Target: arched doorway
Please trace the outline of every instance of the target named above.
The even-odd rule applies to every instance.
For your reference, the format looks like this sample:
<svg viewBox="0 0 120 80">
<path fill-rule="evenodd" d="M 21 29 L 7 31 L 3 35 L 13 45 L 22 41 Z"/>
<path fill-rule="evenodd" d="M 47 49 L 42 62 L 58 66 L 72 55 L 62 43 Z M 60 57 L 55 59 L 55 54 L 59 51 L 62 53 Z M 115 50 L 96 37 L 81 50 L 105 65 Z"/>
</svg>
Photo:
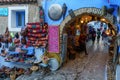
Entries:
<svg viewBox="0 0 120 80">
<path fill-rule="evenodd" d="M 66 40 L 64 39 L 67 39 L 66 35 L 63 34 L 68 34 L 66 31 L 66 29 L 68 26 L 76 21 L 79 21 L 82 17 L 82 16 L 86 15 L 87 16 L 93 17 L 89 20 L 87 20 L 85 21 L 84 19 L 85 23 L 86 24 L 91 21 L 101 21 L 107 23 L 105 24 L 109 24 L 109 29 L 110 29 L 114 31 L 114 35 L 116 38 L 117 32 L 117 28 L 114 24 L 114 20 L 113 22 L 114 18 L 112 14 L 111 16 L 108 12 L 107 15 L 103 15 L 102 13 L 103 13 L 101 9 L 95 8 L 82 8 L 74 11 L 75 17 L 70 18 L 72 17 L 69 15 L 66 17 L 60 25 L 60 41 L 61 45 L 60 43 L 61 48 L 61 52 L 62 54 L 66 54 L 67 50 L 67 48 L 66 50 L 67 45 L 65 45 Z M 112 51 L 116 52 L 116 47 L 118 46 L 114 43 L 113 42 L 114 48 L 114 50 Z M 116 55 L 114 53 L 112 59 L 113 61 L 113 57 Z M 115 73 L 111 73 L 112 75 Z"/>
</svg>

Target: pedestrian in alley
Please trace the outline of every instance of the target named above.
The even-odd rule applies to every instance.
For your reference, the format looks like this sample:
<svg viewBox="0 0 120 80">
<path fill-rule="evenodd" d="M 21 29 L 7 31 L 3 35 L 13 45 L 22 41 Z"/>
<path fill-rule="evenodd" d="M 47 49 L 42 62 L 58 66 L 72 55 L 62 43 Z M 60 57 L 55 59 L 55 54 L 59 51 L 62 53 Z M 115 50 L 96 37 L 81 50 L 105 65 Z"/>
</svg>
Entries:
<svg viewBox="0 0 120 80">
<path fill-rule="evenodd" d="M 93 28 L 91 33 L 92 37 L 93 44 L 95 42 L 96 34 L 95 28 Z"/>
<path fill-rule="evenodd" d="M 97 42 L 99 42 L 101 34 L 101 33 L 100 29 L 97 29 Z"/>
<path fill-rule="evenodd" d="M 79 46 L 84 52 L 85 50 L 85 55 L 88 55 L 86 47 L 86 40 L 87 36 L 85 35 L 86 34 L 81 32 L 79 39 Z"/>
</svg>

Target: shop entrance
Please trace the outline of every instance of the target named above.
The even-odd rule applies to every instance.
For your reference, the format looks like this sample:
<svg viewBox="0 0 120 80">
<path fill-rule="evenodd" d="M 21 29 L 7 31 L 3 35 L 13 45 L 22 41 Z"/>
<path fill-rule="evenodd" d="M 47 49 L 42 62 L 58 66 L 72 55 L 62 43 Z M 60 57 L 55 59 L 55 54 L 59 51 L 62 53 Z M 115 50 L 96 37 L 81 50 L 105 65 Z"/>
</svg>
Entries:
<svg viewBox="0 0 120 80">
<path fill-rule="evenodd" d="M 96 16 L 97 15 L 86 14 L 82 14 L 81 16 L 76 18 L 76 19 L 71 22 L 70 22 L 64 27 L 64 31 L 63 34 L 66 33 L 67 35 L 67 59 L 69 56 L 69 59 L 74 59 L 76 54 L 74 53 L 79 53 L 84 51 L 85 54 L 88 55 L 88 52 L 86 48 L 87 48 L 87 45 L 92 43 L 93 46 L 93 44 L 95 45 L 99 45 L 97 44 L 101 45 L 101 43 L 103 48 L 105 47 L 103 46 L 108 46 L 108 47 L 113 45 L 114 43 L 114 37 L 116 36 L 116 32 L 112 25 L 108 22 L 105 18 Z M 114 53 L 111 53 L 112 57 Z"/>
<path fill-rule="evenodd" d="M 78 12 L 80 13 L 77 13 L 77 11 L 73 12 L 77 14 L 74 14 L 78 16 L 75 17 L 70 19 L 71 16 L 67 16 L 65 20 L 61 23 L 60 28 L 60 34 L 61 40 L 60 40 L 62 44 L 61 43 L 62 48 L 61 51 L 66 54 L 68 50 L 67 47 L 69 47 L 70 45 L 73 46 L 74 44 L 74 48 L 76 48 L 77 49 L 78 47 L 75 46 L 80 46 L 79 41 L 80 34 L 84 34 L 86 36 L 87 40 L 92 39 L 92 42 L 96 41 L 95 40 L 95 38 L 93 38 L 93 34 L 91 32 L 94 28 L 95 30 L 95 34 L 96 32 L 95 36 L 98 38 L 96 39 L 99 40 L 98 37 L 102 36 L 102 40 L 104 35 L 102 35 L 102 34 L 104 30 L 105 34 L 111 38 L 111 41 L 114 40 L 115 36 L 116 38 L 117 32 L 115 25 L 114 27 L 113 20 L 113 16 L 109 14 L 108 14 L 105 16 L 101 15 L 102 12 L 99 9 L 97 10 L 96 8 L 93 8 L 93 11 L 92 8 L 86 8 L 84 9 L 79 9 Z M 98 33 L 97 35 L 98 30 L 101 33 L 100 36 L 97 37 Z M 65 34 L 67 34 L 67 37 L 65 38 L 64 35 Z M 67 46 L 64 46 L 64 50 L 63 48 L 63 45 L 65 45 Z M 84 48 L 82 47 L 79 49 L 77 50 L 80 50 L 82 48 Z M 97 12 L 96 14 L 95 11 L 96 9 L 96 12 L 98 11 L 98 14 Z M 90 11 L 88 12 L 83 12 L 85 11 Z M 93 25 L 97 25 L 97 27 L 96 27 Z M 67 44 L 65 43 L 69 43 L 69 46 Z M 65 39 L 67 39 L 65 42 L 64 38 Z M 73 39 L 74 36 L 74 41 Z M 67 41 L 72 41 L 70 42 Z M 82 43 L 81 45 L 83 46 Z M 84 13 L 81 13 L 82 12 Z M 92 22 L 93 21 L 95 22 Z"/>
<path fill-rule="evenodd" d="M 91 44 L 91 43 L 95 45 L 102 42 L 105 45 L 101 45 L 104 46 L 108 45 L 109 48 L 107 48 L 108 52 L 108 54 L 112 56 L 111 60 L 114 60 L 116 57 L 117 48 L 116 48 L 117 46 L 115 42 L 117 33 L 116 27 L 114 25 L 113 20 L 113 16 L 107 13 L 107 15 L 102 15 L 102 11 L 101 9 L 91 8 L 84 8 L 80 9 L 76 10 L 78 11 L 74 11 L 74 12 L 76 16 L 71 18 L 71 17 L 69 14 L 61 24 L 60 26 L 61 48 L 61 53 L 65 55 L 64 56 L 63 60 L 66 61 L 66 59 L 75 59 L 76 51 L 77 53 L 80 52 L 85 51 L 83 46 L 85 46 L 78 40 L 82 40 L 83 39 L 79 37 L 84 34 L 86 36 L 86 40 L 87 42 L 86 47 L 90 44 Z M 104 38 L 104 36 L 103 31 L 107 37 L 108 38 Z M 96 34 L 94 36 L 94 29 Z M 95 48 L 91 48 L 92 51 Z M 94 38 L 92 37 L 95 36 Z M 87 51 L 88 52 L 88 50 L 86 49 Z M 99 33 L 100 31 L 100 35 Z M 90 49 L 89 51 L 90 52 Z M 89 53 L 88 54 L 89 56 Z"/>
</svg>

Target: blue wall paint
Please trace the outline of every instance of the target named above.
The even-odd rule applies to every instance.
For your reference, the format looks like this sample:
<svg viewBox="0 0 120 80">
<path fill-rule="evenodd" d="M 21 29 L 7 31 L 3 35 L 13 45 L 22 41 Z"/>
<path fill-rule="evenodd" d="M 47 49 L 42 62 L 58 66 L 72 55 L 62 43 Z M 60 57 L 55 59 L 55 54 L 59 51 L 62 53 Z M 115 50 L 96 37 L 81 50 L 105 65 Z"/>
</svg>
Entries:
<svg viewBox="0 0 120 80">
<path fill-rule="evenodd" d="M 68 14 L 68 10 L 73 9 L 74 10 L 85 7 L 90 7 L 103 8 L 101 7 L 105 5 L 109 8 L 110 7 L 115 7 L 115 10 L 113 14 L 116 16 L 117 16 L 117 7 L 115 6 L 110 6 L 110 4 L 116 5 L 120 5 L 120 0 L 109 0 L 109 2 L 108 4 L 108 0 L 43 0 L 42 2 L 43 10 L 44 8 L 45 17 L 45 21 L 48 22 L 49 25 L 59 25 L 62 21 L 64 19 L 61 18 L 60 20 L 54 21 L 49 18 L 48 14 L 48 10 L 50 6 L 50 5 L 55 4 L 60 4 L 62 6 L 64 2 L 66 4 L 68 8 L 67 10 L 66 17 Z M 120 31 L 120 24 L 117 24 L 119 28 L 119 33 Z M 119 47 L 119 51 L 120 53 L 120 49 Z"/>
<path fill-rule="evenodd" d="M 0 8 L 0 16 L 8 16 L 8 8 Z"/>
<path fill-rule="evenodd" d="M 106 1 L 108 0 L 43 0 L 42 3 L 43 7 L 45 11 L 45 21 L 49 23 L 47 24 L 54 25 L 59 25 L 62 21 L 64 19 L 61 18 L 60 20 L 54 21 L 50 19 L 48 15 L 48 11 L 49 7 L 53 4 L 60 4 L 62 6 L 64 2 L 67 6 L 68 7 L 66 17 L 68 14 L 68 10 L 73 9 L 74 10 L 85 7 L 93 7 L 102 8 L 103 5 L 107 5 L 105 6 L 110 7 L 108 2 Z"/>
</svg>

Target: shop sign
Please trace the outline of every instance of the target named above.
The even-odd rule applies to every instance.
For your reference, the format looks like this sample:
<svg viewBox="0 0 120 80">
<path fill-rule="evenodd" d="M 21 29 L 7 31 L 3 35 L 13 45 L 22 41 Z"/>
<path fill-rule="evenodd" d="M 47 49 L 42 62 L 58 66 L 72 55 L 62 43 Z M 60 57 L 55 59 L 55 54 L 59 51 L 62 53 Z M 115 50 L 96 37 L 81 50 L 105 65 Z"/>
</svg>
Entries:
<svg viewBox="0 0 120 80">
<path fill-rule="evenodd" d="M 0 16 L 8 16 L 8 8 L 0 8 Z"/>
<path fill-rule="evenodd" d="M 57 26 L 49 26 L 49 28 L 47 29 L 49 29 L 48 33 L 49 37 L 48 42 L 48 48 L 49 50 L 48 51 L 52 53 L 59 53 L 59 27 Z"/>
</svg>

